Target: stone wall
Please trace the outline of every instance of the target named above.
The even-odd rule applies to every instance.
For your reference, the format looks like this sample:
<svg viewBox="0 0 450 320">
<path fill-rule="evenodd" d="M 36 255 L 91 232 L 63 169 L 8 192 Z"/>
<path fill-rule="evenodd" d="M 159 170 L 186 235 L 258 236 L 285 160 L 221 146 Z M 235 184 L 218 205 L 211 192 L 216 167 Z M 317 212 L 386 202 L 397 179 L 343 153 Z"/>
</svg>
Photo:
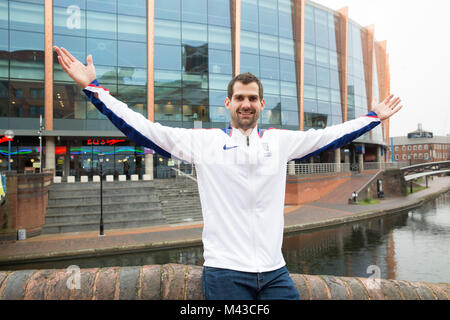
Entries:
<svg viewBox="0 0 450 320">
<path fill-rule="evenodd" d="M 66 270 L 26 270 L 10 272 L 0 272 L 0 300 L 14 299 L 39 300 L 141 300 L 200 300 L 204 299 L 201 287 L 201 281 L 202 267 L 187 265 L 167 264 L 165 265 L 152 265 L 137 267 L 111 267 L 107 268 L 79 269 L 74 272 Z M 450 284 L 440 283 L 411 282 L 396 280 L 374 280 L 366 278 L 355 278 L 290 274 L 303 300 L 450 300 Z"/>
<path fill-rule="evenodd" d="M 17 239 L 17 231 L 20 229 L 26 229 L 27 238 L 39 235 L 45 222 L 46 209 L 48 200 L 48 192 L 52 181 L 53 175 L 52 171 L 38 174 L 19 174 L 11 172 L 6 172 L 6 189 L 7 193 L 5 202 L 0 208 L 0 241 L 9 241 Z"/>
</svg>

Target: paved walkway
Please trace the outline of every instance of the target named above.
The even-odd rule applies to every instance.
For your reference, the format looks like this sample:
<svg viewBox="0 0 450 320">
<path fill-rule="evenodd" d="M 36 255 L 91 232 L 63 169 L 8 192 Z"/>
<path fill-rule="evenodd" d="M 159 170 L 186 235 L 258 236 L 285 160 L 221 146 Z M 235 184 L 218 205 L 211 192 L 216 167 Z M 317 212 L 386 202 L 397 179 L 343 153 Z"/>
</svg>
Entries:
<svg viewBox="0 0 450 320">
<path fill-rule="evenodd" d="M 97 231 L 48 235 L 43 235 L 21 241 L 0 244 L 0 264 L 15 263 L 48 258 L 71 256 L 90 255 L 130 251 L 138 249 L 165 248 L 200 245 L 203 225 L 201 221 L 184 224 L 165 225 L 142 228 L 114 230 L 105 230 L 105 236 L 99 236 Z M 333 203 L 328 199 L 323 199 L 300 206 L 290 206 L 285 208 L 285 229 L 286 233 L 349 222 L 381 215 L 404 208 L 409 208 L 419 205 L 425 200 L 450 189 L 450 177 L 435 178 L 429 181 L 429 188 L 405 197 L 385 199 L 378 204 L 370 205 L 355 205 L 343 204 L 341 199 Z"/>
</svg>

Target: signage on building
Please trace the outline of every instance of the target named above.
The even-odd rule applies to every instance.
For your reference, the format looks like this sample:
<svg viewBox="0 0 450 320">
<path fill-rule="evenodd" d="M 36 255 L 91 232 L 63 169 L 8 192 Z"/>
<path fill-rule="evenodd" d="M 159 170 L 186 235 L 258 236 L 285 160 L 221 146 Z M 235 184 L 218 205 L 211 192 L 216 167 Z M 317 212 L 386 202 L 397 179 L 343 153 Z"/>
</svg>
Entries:
<svg viewBox="0 0 450 320">
<path fill-rule="evenodd" d="M 111 146 L 126 141 L 125 139 L 88 139 L 86 143 L 88 145 L 107 145 Z"/>
<path fill-rule="evenodd" d="M 9 141 L 13 141 L 13 138 L 9 138 L 6 136 L 2 136 L 4 137 L 0 138 L 0 143 L 8 142 Z"/>
</svg>

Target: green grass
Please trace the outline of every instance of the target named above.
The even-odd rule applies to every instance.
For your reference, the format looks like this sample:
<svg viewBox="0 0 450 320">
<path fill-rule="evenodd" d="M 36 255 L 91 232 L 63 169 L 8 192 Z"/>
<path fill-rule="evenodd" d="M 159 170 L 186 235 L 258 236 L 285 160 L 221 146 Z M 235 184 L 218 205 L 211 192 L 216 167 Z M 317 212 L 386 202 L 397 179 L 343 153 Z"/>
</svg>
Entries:
<svg viewBox="0 0 450 320">
<path fill-rule="evenodd" d="M 412 193 L 414 193 L 425 189 L 427 188 L 425 186 L 421 186 L 413 185 L 413 191 L 411 192 L 410 186 L 407 187 L 407 189 L 408 195 Z"/>
<path fill-rule="evenodd" d="M 367 198 L 359 202 L 360 205 L 369 205 L 376 204 L 380 203 L 380 200 L 376 199 L 369 199 Z"/>
</svg>

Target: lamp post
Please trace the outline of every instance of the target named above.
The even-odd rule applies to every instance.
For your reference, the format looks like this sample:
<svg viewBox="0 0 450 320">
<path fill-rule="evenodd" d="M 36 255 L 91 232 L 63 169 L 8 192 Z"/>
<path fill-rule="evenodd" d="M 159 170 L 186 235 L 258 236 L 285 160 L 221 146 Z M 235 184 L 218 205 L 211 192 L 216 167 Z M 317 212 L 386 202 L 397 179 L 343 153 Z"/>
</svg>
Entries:
<svg viewBox="0 0 450 320">
<path fill-rule="evenodd" d="M 7 130 L 5 133 L 6 138 L 8 138 L 8 171 L 11 171 L 11 142 L 14 137 L 14 131 L 12 130 Z"/>
<path fill-rule="evenodd" d="M 99 235 L 102 236 L 104 235 L 104 231 L 103 214 L 103 201 L 102 196 L 103 192 L 102 191 L 103 171 L 103 165 L 104 155 L 103 153 L 99 153 L 100 172 L 100 228 Z"/>
<path fill-rule="evenodd" d="M 43 125 L 42 120 L 42 115 L 40 115 L 40 124 L 38 132 L 39 136 L 40 145 L 39 152 L 40 152 L 39 171 L 41 174 L 42 170 L 42 134 L 45 128 Z"/>
</svg>

